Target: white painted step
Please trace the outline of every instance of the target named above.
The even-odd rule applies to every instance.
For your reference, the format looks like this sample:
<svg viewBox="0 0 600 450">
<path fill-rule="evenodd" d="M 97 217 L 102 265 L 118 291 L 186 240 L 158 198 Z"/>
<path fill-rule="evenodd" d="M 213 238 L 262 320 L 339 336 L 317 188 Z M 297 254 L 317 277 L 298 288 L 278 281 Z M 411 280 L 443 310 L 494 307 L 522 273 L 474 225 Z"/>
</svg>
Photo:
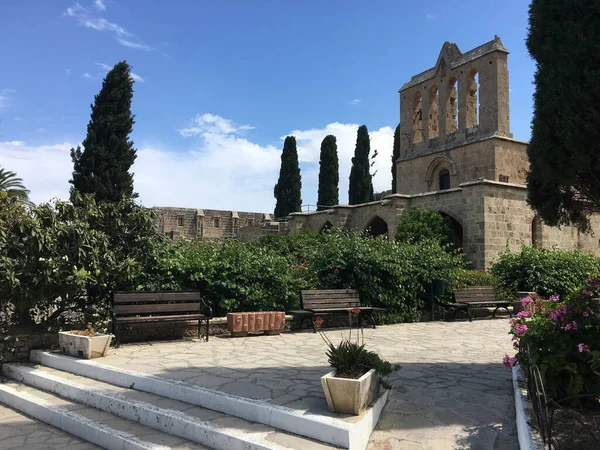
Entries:
<svg viewBox="0 0 600 450">
<path fill-rule="evenodd" d="M 180 401 L 129 388 L 117 386 L 66 372 L 47 367 L 14 363 L 3 365 L 3 373 L 8 377 L 34 387 L 141 424 L 184 439 L 202 444 L 214 449 L 233 450 L 325 450 L 336 448 L 329 445 L 319 443 L 306 438 L 279 431 L 267 425 L 259 424 Z"/>
<path fill-rule="evenodd" d="M 387 390 L 382 394 L 373 407 L 360 416 L 353 416 L 348 420 L 327 416 L 312 414 L 259 400 L 250 399 L 186 383 L 186 382 L 128 370 L 103 364 L 99 361 L 75 358 L 56 353 L 33 349 L 30 354 L 30 360 L 44 366 L 123 387 L 131 387 L 137 390 L 184 402 L 243 419 L 267 425 L 275 429 L 303 436 L 339 447 L 354 450 L 364 450 L 368 443 L 369 437 L 376 424 L 387 399 Z"/>
<path fill-rule="evenodd" d="M 208 448 L 179 438 L 113 415 L 57 396 L 16 382 L 10 382 L 0 383 L 0 402 L 31 417 L 46 423 L 96 445 L 111 450 L 167 450 L 171 449 L 184 450 L 203 450 Z"/>
</svg>

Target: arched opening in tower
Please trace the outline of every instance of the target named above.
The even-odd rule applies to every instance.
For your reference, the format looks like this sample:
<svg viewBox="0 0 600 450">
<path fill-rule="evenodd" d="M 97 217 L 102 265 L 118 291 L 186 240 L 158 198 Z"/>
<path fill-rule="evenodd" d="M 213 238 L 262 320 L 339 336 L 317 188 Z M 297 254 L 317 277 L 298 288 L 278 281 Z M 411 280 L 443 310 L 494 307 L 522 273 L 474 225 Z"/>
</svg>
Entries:
<svg viewBox="0 0 600 450">
<path fill-rule="evenodd" d="M 479 99 L 478 95 L 479 85 L 479 75 L 476 69 L 472 69 L 467 76 L 467 87 L 466 110 L 466 128 L 468 129 L 477 126 L 479 123 Z"/>
<path fill-rule="evenodd" d="M 435 138 L 439 136 L 439 108 L 438 87 L 434 85 L 430 88 L 429 93 L 429 111 L 428 120 L 429 138 Z"/>
<path fill-rule="evenodd" d="M 446 134 L 450 134 L 454 132 L 458 129 L 458 103 L 457 99 L 458 89 L 458 83 L 456 77 L 451 77 L 448 83 L 448 96 L 446 102 Z"/>
<path fill-rule="evenodd" d="M 450 231 L 450 235 L 449 237 L 450 241 L 456 248 L 461 249 L 463 248 L 463 227 L 458 221 L 448 214 L 441 211 L 438 212 L 444 219 L 449 226 Z"/>
<path fill-rule="evenodd" d="M 423 116 L 422 105 L 422 96 L 420 92 L 421 91 L 417 91 L 414 98 L 413 109 L 413 143 L 418 143 L 423 141 L 423 137 L 422 120 Z"/>
<path fill-rule="evenodd" d="M 333 224 L 329 221 L 326 221 L 323 225 L 320 230 L 320 232 L 325 232 L 332 229 L 333 228 Z"/>
<path fill-rule="evenodd" d="M 375 216 L 368 224 L 365 229 L 370 236 L 375 237 L 389 233 L 388 232 L 388 226 L 386 222 L 381 218 L 379 216 Z"/>
</svg>

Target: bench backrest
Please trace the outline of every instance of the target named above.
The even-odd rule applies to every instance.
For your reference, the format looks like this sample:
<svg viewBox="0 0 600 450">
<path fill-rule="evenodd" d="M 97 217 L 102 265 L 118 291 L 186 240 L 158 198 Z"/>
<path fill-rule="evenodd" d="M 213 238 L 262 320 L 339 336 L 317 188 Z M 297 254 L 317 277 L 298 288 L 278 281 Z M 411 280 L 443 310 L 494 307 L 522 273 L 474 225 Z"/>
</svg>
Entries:
<svg viewBox="0 0 600 450">
<path fill-rule="evenodd" d="M 334 308 L 344 308 L 361 307 L 358 291 L 351 289 L 341 289 L 339 290 L 305 290 L 301 291 L 301 308 L 303 309 L 312 310 Z"/>
<path fill-rule="evenodd" d="M 113 314 L 117 316 L 140 315 L 159 315 L 182 314 L 198 314 L 200 310 L 202 301 L 199 291 L 157 291 L 153 292 L 113 292 Z"/>
<path fill-rule="evenodd" d="M 496 300 L 495 295 L 494 288 L 490 286 L 473 286 L 467 288 L 457 289 L 453 291 L 454 301 L 458 303 L 485 302 L 492 302 Z"/>
</svg>

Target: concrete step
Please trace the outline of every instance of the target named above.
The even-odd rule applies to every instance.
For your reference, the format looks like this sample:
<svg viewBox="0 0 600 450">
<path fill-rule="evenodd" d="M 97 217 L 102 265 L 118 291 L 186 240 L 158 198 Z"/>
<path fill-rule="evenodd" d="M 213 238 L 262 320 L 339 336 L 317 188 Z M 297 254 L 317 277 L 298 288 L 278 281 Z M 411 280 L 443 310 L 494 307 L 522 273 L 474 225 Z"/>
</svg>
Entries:
<svg viewBox="0 0 600 450">
<path fill-rule="evenodd" d="M 267 425 L 259 424 L 180 401 L 126 387 L 118 386 L 51 368 L 38 365 L 13 363 L 3 365 L 3 372 L 5 376 L 41 390 L 55 394 L 73 401 L 161 431 L 162 432 L 217 449 L 246 450 L 326 450 L 334 447 L 277 430 Z"/>
<path fill-rule="evenodd" d="M 110 450 L 160 450 L 177 449 L 202 450 L 208 448 L 181 438 L 164 433 L 129 420 L 125 420 L 106 412 L 77 403 L 23 384 L 12 381 L 0 383 L 0 402 L 33 418 L 41 421 L 89 442 Z"/>
<path fill-rule="evenodd" d="M 30 355 L 30 360 L 44 366 L 118 386 L 129 388 L 187 403 L 231 416 L 266 425 L 275 429 L 301 436 L 338 447 L 354 450 L 362 450 L 366 448 L 371 433 L 387 400 L 387 391 L 384 391 L 372 407 L 359 416 L 340 415 L 336 417 L 328 415 L 313 414 L 260 400 L 255 400 L 201 387 L 180 381 L 102 364 L 101 359 L 89 360 L 74 358 L 60 354 L 38 350 L 33 350 Z"/>
</svg>

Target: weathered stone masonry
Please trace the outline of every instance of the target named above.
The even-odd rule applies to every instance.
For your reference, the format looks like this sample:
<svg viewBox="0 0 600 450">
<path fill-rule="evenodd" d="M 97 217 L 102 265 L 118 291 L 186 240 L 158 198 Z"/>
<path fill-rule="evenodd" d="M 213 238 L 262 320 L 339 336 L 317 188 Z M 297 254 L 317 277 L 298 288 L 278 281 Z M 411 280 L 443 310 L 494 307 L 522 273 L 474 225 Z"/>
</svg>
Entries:
<svg viewBox="0 0 600 450">
<path fill-rule="evenodd" d="M 443 45 L 435 66 L 415 76 L 400 89 L 401 152 L 396 164 L 398 194 L 388 196 L 379 201 L 358 205 L 338 205 L 326 211 L 292 214 L 289 223 L 290 233 L 305 228 L 317 230 L 332 226 L 344 229 L 368 229 L 374 235 L 386 233 L 391 237 L 395 236 L 398 218 L 410 207 L 419 206 L 438 211 L 450 217 L 455 229 L 462 233 L 463 251 L 475 268 L 487 268 L 505 249 L 518 250 L 522 244 L 532 244 L 541 247 L 579 248 L 599 253 L 600 242 L 594 234 L 582 235 L 572 227 L 554 228 L 543 225 L 526 203 L 527 143 L 514 139 L 510 132 L 509 101 L 508 52 L 497 35 L 494 40 L 463 54 L 455 44 L 447 42 Z M 593 218 L 592 230 L 600 229 L 600 219 Z"/>
</svg>

